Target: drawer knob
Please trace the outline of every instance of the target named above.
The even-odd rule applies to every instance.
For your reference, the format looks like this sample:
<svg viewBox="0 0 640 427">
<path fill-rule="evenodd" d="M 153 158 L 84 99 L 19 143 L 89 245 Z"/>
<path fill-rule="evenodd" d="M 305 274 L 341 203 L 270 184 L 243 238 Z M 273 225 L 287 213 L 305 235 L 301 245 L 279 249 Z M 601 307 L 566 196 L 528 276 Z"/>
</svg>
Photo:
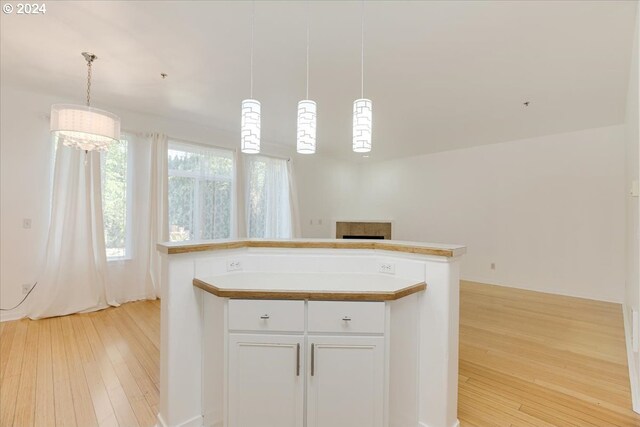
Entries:
<svg viewBox="0 0 640 427">
<path fill-rule="evenodd" d="M 342 319 L 343 321 L 348 322 L 352 320 L 350 317 L 346 316 L 345 315 Z"/>
<path fill-rule="evenodd" d="M 265 315 L 260 316 L 260 319 L 265 320 L 267 320 L 271 317 L 267 314 L 263 314 Z"/>
</svg>

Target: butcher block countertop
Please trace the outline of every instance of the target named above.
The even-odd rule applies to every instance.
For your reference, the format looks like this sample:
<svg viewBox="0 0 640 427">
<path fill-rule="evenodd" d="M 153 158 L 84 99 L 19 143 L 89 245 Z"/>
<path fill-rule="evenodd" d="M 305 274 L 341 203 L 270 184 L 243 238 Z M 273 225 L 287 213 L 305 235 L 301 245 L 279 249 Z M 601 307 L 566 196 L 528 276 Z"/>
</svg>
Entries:
<svg viewBox="0 0 640 427">
<path fill-rule="evenodd" d="M 158 243 L 157 249 L 163 253 L 172 254 L 206 251 L 235 249 L 242 248 L 307 248 L 316 249 L 320 248 L 337 249 L 364 249 L 390 251 L 447 257 L 456 257 L 466 253 L 466 247 L 461 245 L 438 244 L 390 240 L 331 239 L 277 239 L 273 240 L 263 239 L 238 239 L 234 240 L 218 240 Z"/>
<path fill-rule="evenodd" d="M 218 297 L 248 299 L 321 300 L 362 301 L 389 301 L 398 299 L 426 289 L 426 283 L 382 274 L 342 273 L 291 273 L 269 272 L 238 272 L 221 275 L 193 279 L 193 285 Z"/>
</svg>

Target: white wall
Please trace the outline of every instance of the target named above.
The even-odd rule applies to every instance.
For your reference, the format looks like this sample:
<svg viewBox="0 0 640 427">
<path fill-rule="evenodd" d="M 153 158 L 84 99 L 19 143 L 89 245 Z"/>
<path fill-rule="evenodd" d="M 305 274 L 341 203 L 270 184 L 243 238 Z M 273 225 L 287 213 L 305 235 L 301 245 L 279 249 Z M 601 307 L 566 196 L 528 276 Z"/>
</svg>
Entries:
<svg viewBox="0 0 640 427">
<path fill-rule="evenodd" d="M 639 249 L 640 229 L 640 221 L 639 198 L 630 194 L 632 182 L 640 180 L 640 152 L 639 148 L 640 140 L 640 122 L 639 99 L 640 95 L 639 72 L 639 56 L 640 42 L 639 38 L 640 16 L 640 7 L 637 14 L 627 98 L 625 130 L 626 166 L 626 181 L 627 195 L 626 199 L 627 255 L 626 286 L 625 305 L 628 324 L 627 328 L 628 341 L 631 342 L 632 326 L 632 311 L 640 309 L 640 253 Z M 640 353 L 630 353 L 630 374 L 636 377 L 635 385 L 632 380 L 635 395 L 634 402 L 636 411 L 640 412 Z M 636 335 L 640 326 L 636 325 Z"/>
<path fill-rule="evenodd" d="M 43 264 L 49 222 L 52 157 L 52 145 L 49 134 L 49 116 L 51 104 L 78 101 L 50 95 L 36 93 L 12 86 L 3 80 L 1 93 L 0 176 L 0 236 L 0 308 L 11 308 L 23 298 L 21 284 L 33 284 L 37 279 Z M 107 106 L 99 105 L 121 116 L 123 130 L 134 132 L 163 132 L 174 138 L 235 149 L 239 143 L 239 134 L 222 131 L 191 123 L 166 119 L 156 116 L 141 114 Z M 286 156 L 291 154 L 287 148 L 273 144 L 263 143 L 263 151 L 268 154 Z M 0 311 L 0 320 L 23 317 L 22 307 L 10 312 Z M 22 229 L 23 218 L 31 218 L 32 229 Z"/>
<path fill-rule="evenodd" d="M 393 238 L 398 239 L 467 244 L 468 252 L 462 263 L 462 275 L 464 279 L 621 303 L 624 297 L 625 263 L 624 129 L 622 125 L 569 133 L 363 165 L 355 175 L 360 180 L 357 193 L 339 197 L 353 201 L 353 206 L 323 198 L 315 203 L 331 205 L 335 216 L 394 220 Z M 345 185 L 343 180 L 337 179 L 335 185 Z M 496 270 L 491 270 L 490 263 L 496 263 Z M 323 196 L 331 193 L 327 190 L 322 190 Z"/>
<path fill-rule="evenodd" d="M 313 156 L 303 155 L 295 155 L 296 179 L 298 188 L 302 236 L 307 237 L 332 237 L 334 221 L 340 216 L 352 218 L 354 213 L 358 211 L 359 177 L 359 165 L 326 157 L 317 154 Z"/>
<path fill-rule="evenodd" d="M 3 86 L 0 109 L 1 113 L 0 140 L 0 207 L 0 307 L 6 308 L 12 307 L 22 299 L 21 284 L 33 284 L 38 274 L 38 269 L 42 266 L 47 234 L 50 198 L 50 183 L 52 147 L 48 143 L 49 134 L 47 120 L 44 116 L 47 111 L 37 104 L 33 103 L 31 98 L 11 91 Z M 21 308 L 14 312 L 0 312 L 0 319 L 21 317 Z M 22 218 L 32 218 L 32 229 L 22 229 Z"/>
</svg>

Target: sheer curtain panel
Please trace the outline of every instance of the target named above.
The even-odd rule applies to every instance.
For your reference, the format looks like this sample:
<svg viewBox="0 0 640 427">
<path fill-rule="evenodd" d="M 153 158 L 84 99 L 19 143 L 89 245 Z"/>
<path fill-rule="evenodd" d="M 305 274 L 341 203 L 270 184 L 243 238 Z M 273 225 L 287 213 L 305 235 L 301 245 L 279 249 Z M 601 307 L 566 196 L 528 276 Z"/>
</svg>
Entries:
<svg viewBox="0 0 640 427">
<path fill-rule="evenodd" d="M 116 302 L 106 286 L 106 262 L 101 191 L 100 153 L 77 150 L 67 147 L 57 140 L 57 147 L 54 171 L 51 218 L 49 228 L 45 265 L 34 290 L 28 314 L 31 319 L 64 315 L 72 313 L 98 310 Z"/>
<path fill-rule="evenodd" d="M 127 189 L 131 213 L 130 236 L 129 253 L 121 259 L 110 260 L 107 264 L 107 287 L 118 303 L 143 299 L 156 299 L 160 293 L 160 256 L 156 249 L 157 243 L 168 241 L 167 178 L 167 158 L 168 142 L 166 135 L 156 133 L 146 134 L 127 135 L 128 145 L 128 153 L 132 158 L 128 161 L 131 166 Z"/>
<path fill-rule="evenodd" d="M 247 215 L 247 225 L 248 237 L 259 238 L 292 238 L 292 225 L 288 168 L 286 159 L 252 155 L 245 157 L 245 185 L 247 189 L 245 196 Z"/>
</svg>

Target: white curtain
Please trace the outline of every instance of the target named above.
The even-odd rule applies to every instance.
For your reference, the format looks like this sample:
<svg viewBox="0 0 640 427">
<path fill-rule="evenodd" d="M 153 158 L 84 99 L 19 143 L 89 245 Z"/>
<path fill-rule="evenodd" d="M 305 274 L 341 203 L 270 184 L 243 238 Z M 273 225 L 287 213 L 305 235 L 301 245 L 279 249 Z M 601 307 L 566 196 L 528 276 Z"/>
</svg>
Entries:
<svg viewBox="0 0 640 427">
<path fill-rule="evenodd" d="M 246 158 L 245 167 L 245 176 L 247 192 L 245 196 L 245 201 L 247 208 L 247 225 L 248 237 L 267 238 L 288 238 L 292 237 L 291 209 L 287 160 L 278 158 L 251 155 Z"/>
<path fill-rule="evenodd" d="M 292 237 L 297 238 L 302 237 L 300 218 L 299 213 L 298 194 L 295 177 L 295 172 L 293 162 L 290 158 L 287 162 L 287 167 L 289 187 L 289 195 L 291 218 L 291 223 Z"/>
<path fill-rule="evenodd" d="M 101 189 L 100 156 L 99 152 L 86 152 L 66 147 L 59 141 L 56 156 L 54 173 L 51 216 L 44 269 L 33 292 L 28 314 L 33 319 L 101 309 L 116 302 L 106 287 L 106 266 Z"/>
<path fill-rule="evenodd" d="M 154 133 L 146 135 L 151 145 L 151 169 L 150 173 L 151 189 L 149 196 L 150 216 L 151 220 L 150 235 L 150 244 L 148 248 L 149 268 L 150 279 L 156 296 L 160 296 L 161 272 L 160 254 L 157 250 L 157 244 L 169 241 L 168 196 L 168 136 L 163 134 Z"/>
<path fill-rule="evenodd" d="M 125 259 L 109 261 L 107 267 L 107 287 L 118 303 L 143 299 L 156 299 L 160 293 L 160 256 L 156 249 L 157 243 L 168 241 L 167 161 L 168 139 L 166 135 L 154 133 L 128 136 L 128 155 L 132 157 L 129 171 L 132 175 L 129 180 L 131 195 L 132 222 L 131 227 L 131 251 Z"/>
</svg>

